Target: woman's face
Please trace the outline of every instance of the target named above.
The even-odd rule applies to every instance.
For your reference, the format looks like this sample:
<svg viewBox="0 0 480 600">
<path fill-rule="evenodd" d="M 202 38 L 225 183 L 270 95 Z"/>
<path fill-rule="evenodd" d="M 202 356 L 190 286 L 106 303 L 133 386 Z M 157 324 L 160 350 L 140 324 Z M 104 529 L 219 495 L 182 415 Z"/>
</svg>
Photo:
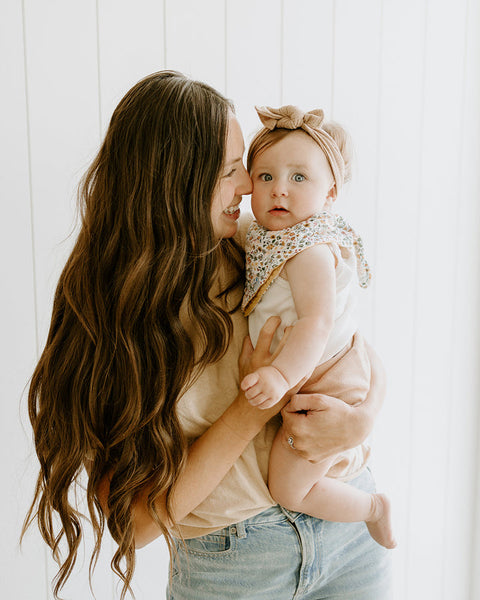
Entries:
<svg viewBox="0 0 480 600">
<path fill-rule="evenodd" d="M 252 190 L 251 180 L 243 164 L 244 142 L 240 126 L 235 116 L 231 112 L 229 120 L 225 161 L 216 188 L 211 205 L 211 219 L 215 234 L 219 239 L 232 237 L 237 232 L 237 221 L 240 215 L 240 203 L 244 194 L 250 194 Z"/>
</svg>

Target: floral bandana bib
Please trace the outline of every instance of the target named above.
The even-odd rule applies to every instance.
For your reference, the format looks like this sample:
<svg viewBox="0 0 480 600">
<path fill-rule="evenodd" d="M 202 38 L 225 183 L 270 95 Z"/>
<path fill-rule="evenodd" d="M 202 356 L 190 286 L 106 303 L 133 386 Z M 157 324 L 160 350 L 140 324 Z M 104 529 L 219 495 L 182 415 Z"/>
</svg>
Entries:
<svg viewBox="0 0 480 600">
<path fill-rule="evenodd" d="M 354 251 L 357 259 L 357 273 L 360 287 L 367 288 L 371 279 L 371 273 L 365 257 L 364 249 L 362 240 L 341 216 L 332 214 L 324 211 L 307 219 L 293 226 L 277 231 L 268 230 L 254 221 L 248 231 L 246 241 L 246 277 L 245 290 L 242 306 L 245 316 L 251 313 L 271 284 L 279 274 L 285 262 L 303 250 L 316 245 L 326 243 L 335 243 L 339 246 Z"/>
</svg>

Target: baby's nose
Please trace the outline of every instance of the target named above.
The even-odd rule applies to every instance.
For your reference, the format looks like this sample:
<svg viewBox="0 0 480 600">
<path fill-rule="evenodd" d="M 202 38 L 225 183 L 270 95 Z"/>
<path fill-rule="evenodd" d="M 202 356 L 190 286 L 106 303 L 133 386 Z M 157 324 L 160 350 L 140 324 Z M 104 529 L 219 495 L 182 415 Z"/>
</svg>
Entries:
<svg viewBox="0 0 480 600">
<path fill-rule="evenodd" d="M 272 195 L 275 197 L 286 196 L 288 195 L 288 191 L 287 187 L 284 182 L 279 181 L 278 180 L 272 188 Z"/>
</svg>

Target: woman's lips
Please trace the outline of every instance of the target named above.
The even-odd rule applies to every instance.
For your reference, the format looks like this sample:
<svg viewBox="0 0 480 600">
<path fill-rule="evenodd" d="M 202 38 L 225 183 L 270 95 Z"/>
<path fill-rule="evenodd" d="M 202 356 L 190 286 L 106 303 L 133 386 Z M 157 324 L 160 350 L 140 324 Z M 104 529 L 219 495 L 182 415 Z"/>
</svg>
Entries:
<svg viewBox="0 0 480 600">
<path fill-rule="evenodd" d="M 227 217 L 234 220 L 238 219 L 240 215 L 240 208 L 237 204 L 237 206 L 231 207 L 222 212 Z"/>
</svg>

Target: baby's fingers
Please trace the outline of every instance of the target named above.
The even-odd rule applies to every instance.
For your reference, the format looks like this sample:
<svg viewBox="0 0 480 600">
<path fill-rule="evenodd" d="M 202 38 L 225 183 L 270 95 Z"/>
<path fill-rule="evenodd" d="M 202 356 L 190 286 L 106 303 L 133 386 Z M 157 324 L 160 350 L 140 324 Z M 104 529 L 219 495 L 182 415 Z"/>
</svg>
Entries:
<svg viewBox="0 0 480 600">
<path fill-rule="evenodd" d="M 254 399 L 261 394 L 264 394 L 264 390 L 260 384 L 257 384 L 253 386 L 248 388 L 245 392 L 245 396 L 249 401 Z"/>
<path fill-rule="evenodd" d="M 262 410 L 268 409 L 272 407 L 277 403 L 276 399 L 271 397 L 264 393 L 262 393 L 252 400 L 249 400 L 249 403 L 253 406 L 255 406 Z"/>
<path fill-rule="evenodd" d="M 247 390 L 256 384 L 259 380 L 259 375 L 256 373 L 250 373 L 244 377 L 240 385 L 241 389 L 245 391 L 246 390 Z"/>
</svg>

